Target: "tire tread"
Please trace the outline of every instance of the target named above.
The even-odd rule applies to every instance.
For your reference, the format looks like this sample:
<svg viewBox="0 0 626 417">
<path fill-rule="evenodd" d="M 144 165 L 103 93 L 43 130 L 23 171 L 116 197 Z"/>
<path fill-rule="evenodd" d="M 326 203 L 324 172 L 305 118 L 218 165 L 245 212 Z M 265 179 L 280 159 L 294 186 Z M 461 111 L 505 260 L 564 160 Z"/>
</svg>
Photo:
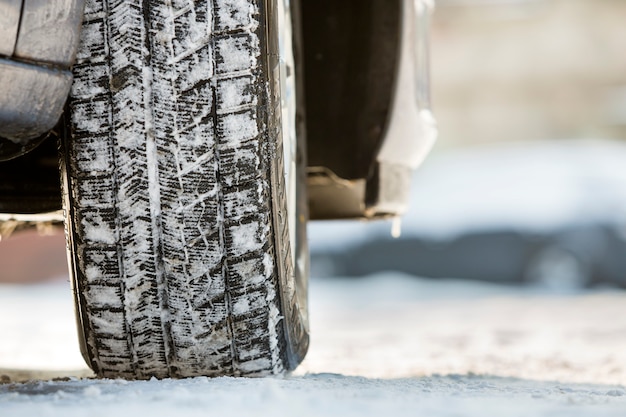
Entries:
<svg viewBox="0 0 626 417">
<path fill-rule="evenodd" d="M 287 367 L 281 308 L 281 292 L 276 261 L 271 155 L 273 150 L 260 105 L 266 95 L 259 40 L 259 6 L 256 1 L 206 0 L 145 0 L 141 2 L 87 0 L 82 45 L 78 55 L 70 103 L 72 139 L 68 144 L 69 230 L 72 236 L 75 273 L 86 343 L 93 369 L 101 376 L 139 378 L 208 375 L 258 375 L 281 372 Z"/>
</svg>

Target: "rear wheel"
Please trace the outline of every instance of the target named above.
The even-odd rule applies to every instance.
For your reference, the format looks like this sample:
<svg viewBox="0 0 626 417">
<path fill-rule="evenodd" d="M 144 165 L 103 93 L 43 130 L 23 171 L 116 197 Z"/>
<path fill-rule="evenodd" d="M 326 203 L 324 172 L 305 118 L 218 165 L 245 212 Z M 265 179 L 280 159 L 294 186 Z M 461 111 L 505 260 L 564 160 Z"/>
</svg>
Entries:
<svg viewBox="0 0 626 417">
<path fill-rule="evenodd" d="M 281 133 L 289 121 L 281 120 L 281 82 L 286 81 L 279 60 L 278 32 L 289 29 L 279 25 L 279 16 L 286 12 L 280 0 L 145 0 L 139 3 L 122 0 L 87 0 L 81 45 L 74 71 L 75 78 L 70 101 L 70 133 L 64 144 L 64 177 L 68 243 L 83 354 L 98 376 L 138 378 L 208 375 L 261 375 L 293 369 L 304 357 L 308 344 L 306 297 L 306 268 L 294 268 L 307 263 L 305 245 L 306 209 L 302 202 L 303 175 L 292 175 L 285 165 L 304 170 L 304 160 L 290 152 L 283 156 L 283 138 L 288 141 L 284 149 L 301 147 L 293 136 Z M 287 178 L 295 178 L 295 187 L 287 187 Z"/>
</svg>

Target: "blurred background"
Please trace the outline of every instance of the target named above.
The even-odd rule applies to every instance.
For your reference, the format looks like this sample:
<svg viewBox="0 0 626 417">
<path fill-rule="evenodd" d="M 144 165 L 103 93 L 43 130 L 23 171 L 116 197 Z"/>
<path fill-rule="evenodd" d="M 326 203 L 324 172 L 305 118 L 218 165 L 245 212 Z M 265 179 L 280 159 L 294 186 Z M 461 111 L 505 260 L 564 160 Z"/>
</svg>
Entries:
<svg viewBox="0 0 626 417">
<path fill-rule="evenodd" d="M 517 284 L 528 283 L 560 290 L 602 285 L 626 286 L 626 31 L 626 2 L 618 0 L 437 0 L 432 29 L 432 105 L 439 124 L 439 140 L 432 154 L 415 175 L 411 205 L 403 221 L 399 239 L 391 238 L 390 223 L 313 222 L 309 227 L 312 255 L 312 276 L 363 276 L 391 271 L 429 278 L 461 278 Z"/>
<path fill-rule="evenodd" d="M 403 220 L 400 238 L 392 239 L 389 222 L 322 222 L 310 224 L 313 277 L 334 276 L 363 276 L 393 271 L 429 278 L 461 278 L 512 283 L 533 283 L 562 288 L 609 284 L 626 287 L 626 137 L 626 0 L 437 0 L 432 29 L 432 99 L 440 133 L 437 145 L 423 167 L 416 172 L 410 209 Z M 0 242 L 0 282 L 32 282 L 49 279 L 67 279 L 62 229 L 49 229 L 43 234 L 34 230 L 18 233 Z"/>
<path fill-rule="evenodd" d="M 619 0 L 437 0 L 432 31 L 432 74 L 433 102 L 440 128 L 439 150 L 478 143 L 551 139 L 596 138 L 624 139 L 626 134 L 626 26 L 623 19 L 626 14 L 626 2 Z"/>
</svg>

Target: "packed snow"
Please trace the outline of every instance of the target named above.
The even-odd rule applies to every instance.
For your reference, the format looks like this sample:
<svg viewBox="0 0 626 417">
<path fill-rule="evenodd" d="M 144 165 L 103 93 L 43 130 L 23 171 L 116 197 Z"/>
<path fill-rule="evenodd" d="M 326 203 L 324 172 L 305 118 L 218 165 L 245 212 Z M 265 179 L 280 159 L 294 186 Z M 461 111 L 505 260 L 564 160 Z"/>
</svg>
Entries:
<svg viewBox="0 0 626 417">
<path fill-rule="evenodd" d="M 247 416 L 329 416 L 421 415 L 436 416 L 574 416 L 623 415 L 626 403 L 626 319 L 623 313 L 626 293 L 614 290 L 555 293 L 535 288 L 511 287 L 452 280 L 431 280 L 389 274 L 360 279 L 313 279 L 311 283 L 311 316 L 312 344 L 306 361 L 290 376 L 256 379 L 232 378 L 136 381 L 92 379 L 78 352 L 69 285 L 66 281 L 34 286 L 4 285 L 0 287 L 0 416 L 134 416 L 140 413 L 151 416 L 194 415 Z"/>
</svg>

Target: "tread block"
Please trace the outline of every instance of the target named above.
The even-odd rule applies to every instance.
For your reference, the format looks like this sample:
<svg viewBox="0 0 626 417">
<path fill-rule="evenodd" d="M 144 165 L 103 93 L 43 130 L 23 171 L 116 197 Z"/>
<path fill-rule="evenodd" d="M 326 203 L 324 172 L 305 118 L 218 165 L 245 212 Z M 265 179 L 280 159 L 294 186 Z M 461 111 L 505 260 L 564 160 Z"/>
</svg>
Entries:
<svg viewBox="0 0 626 417">
<path fill-rule="evenodd" d="M 247 217 L 258 214 L 259 208 L 264 206 L 269 198 L 269 191 L 267 185 L 262 182 L 255 183 L 247 183 L 241 186 L 236 186 L 228 189 L 223 195 L 224 216 L 232 221 L 241 221 Z"/>
<path fill-rule="evenodd" d="M 253 16 L 258 13 L 255 6 L 250 2 L 244 2 L 236 0 L 223 0 L 214 2 L 215 14 L 216 15 L 215 24 L 217 31 L 231 31 L 250 27 L 259 24 Z"/>
<path fill-rule="evenodd" d="M 96 309 L 116 309 L 120 310 L 124 308 L 122 291 L 119 286 L 113 286 L 98 284 L 91 284 L 86 287 L 86 293 L 91 299 L 95 300 L 91 306 Z"/>
<path fill-rule="evenodd" d="M 126 331 L 125 326 L 125 321 L 123 312 L 119 311 L 104 310 L 97 310 L 91 309 L 91 324 L 93 327 L 95 333 L 105 340 L 109 343 L 105 343 L 105 351 L 107 346 L 118 344 L 125 346 L 127 342 L 121 342 L 115 339 L 115 336 L 120 335 L 124 335 Z"/>
<path fill-rule="evenodd" d="M 196 7 L 187 7 L 184 9 L 180 9 L 176 12 L 177 16 L 173 18 L 174 29 L 171 40 L 173 48 L 174 55 L 189 54 L 190 51 L 197 50 L 199 46 L 207 43 L 211 32 L 211 22 L 212 18 L 206 1 L 197 1 Z M 163 7 L 165 14 L 167 8 Z"/>
<path fill-rule="evenodd" d="M 228 35 L 215 39 L 215 57 L 216 65 L 215 72 L 218 74 L 232 73 L 240 71 L 249 71 L 257 67 L 259 50 L 258 37 L 248 33 Z"/>
<path fill-rule="evenodd" d="M 264 258 L 260 259 L 241 260 L 238 262 L 228 264 L 228 270 L 230 279 L 236 281 L 246 281 L 247 285 L 254 287 L 264 284 L 265 281 L 271 271 L 269 271 L 267 266 L 269 255 L 266 255 Z"/>
<path fill-rule="evenodd" d="M 113 158 L 110 147 L 108 143 L 109 137 L 103 134 L 102 135 L 86 136 L 75 136 L 73 139 L 74 145 L 71 153 L 72 159 L 71 163 L 74 170 L 79 173 L 87 173 L 94 176 L 103 173 L 111 173 L 113 165 Z"/>
<path fill-rule="evenodd" d="M 90 72 L 86 76 L 84 72 L 75 72 L 74 78 L 72 83 L 71 94 L 75 100 L 75 106 L 79 104 L 89 106 L 95 100 L 104 100 L 108 101 L 107 93 L 109 88 L 109 68 L 105 61 L 93 65 L 83 64 L 83 66 L 88 66 Z M 101 129 L 103 125 L 92 124 L 82 127 L 82 130 L 90 130 L 92 131 Z M 104 113 L 100 114 L 101 120 L 108 125 L 109 115 L 108 108 Z M 82 64 L 76 64 L 73 68 L 78 68 Z"/>
<path fill-rule="evenodd" d="M 268 308 L 267 303 L 267 293 L 264 288 L 260 288 L 254 289 L 244 285 L 239 288 L 234 289 L 231 295 L 232 309 L 233 319 L 238 322 L 245 318 L 250 316 L 252 312 L 264 311 Z"/>
<path fill-rule="evenodd" d="M 106 33 L 105 21 L 101 19 L 95 20 L 96 16 L 94 15 L 101 15 L 101 11 L 95 12 L 86 9 L 85 20 L 90 19 L 89 24 L 83 25 L 81 35 L 81 46 L 78 51 L 76 57 L 76 63 L 81 64 L 85 62 L 93 63 L 105 61 L 106 55 L 102 53 L 102 47 Z M 95 2 L 87 2 L 91 4 Z"/>
<path fill-rule="evenodd" d="M 256 109 L 223 115 L 218 117 L 218 122 L 217 131 L 219 135 L 219 148 L 224 150 L 233 149 L 237 149 L 246 142 L 256 138 L 259 134 L 258 122 L 257 121 Z"/>
<path fill-rule="evenodd" d="M 109 102 L 107 98 L 103 96 L 95 98 L 88 98 L 82 102 L 77 102 L 73 110 L 74 113 L 77 120 L 74 127 L 78 136 L 82 138 L 81 132 L 91 133 L 96 132 L 99 130 L 105 130 L 109 128 L 109 114 L 108 110 L 109 106 Z M 102 68 L 96 68 L 97 72 Z"/>
<path fill-rule="evenodd" d="M 115 245 L 117 238 L 116 230 L 115 211 L 113 207 L 101 208 L 85 209 L 76 214 L 76 221 L 78 229 L 81 234 L 84 243 L 94 245 L 98 245 L 102 244 L 109 245 Z"/>
<path fill-rule="evenodd" d="M 191 50 L 180 55 L 168 57 L 165 63 L 157 64 L 157 68 L 160 66 L 169 73 L 168 75 L 177 91 L 184 95 L 184 93 L 197 87 L 213 77 L 215 69 L 214 64 L 214 49 L 210 41 L 197 46 L 195 50 Z"/>
<path fill-rule="evenodd" d="M 252 75 L 243 75 L 245 76 L 234 77 L 227 79 L 221 79 L 216 82 L 216 89 L 217 105 L 221 112 L 228 112 L 229 109 L 235 109 L 242 106 L 255 106 L 258 101 L 256 94 L 256 76 Z"/>
<path fill-rule="evenodd" d="M 120 282 L 120 273 L 117 250 L 114 246 L 110 248 L 92 245 L 85 248 L 81 251 L 82 255 L 78 258 L 82 261 L 81 266 L 88 284 L 100 281 L 105 281 Z"/>
<path fill-rule="evenodd" d="M 176 131 L 186 133 L 193 131 L 193 135 L 189 137 L 180 137 L 184 143 L 196 143 L 201 138 L 211 138 L 213 134 L 212 96 L 213 97 L 211 84 L 202 80 L 190 86 L 180 94 L 177 100 L 177 107 L 186 109 L 186 111 L 177 113 L 176 126 Z M 202 129 L 197 130 L 198 126 Z"/>
<path fill-rule="evenodd" d="M 111 208 L 115 199 L 115 194 L 110 182 L 106 177 L 98 176 L 92 176 L 88 177 L 83 177 L 76 185 L 75 190 L 76 194 L 77 206 L 87 209 L 104 209 Z"/>
<path fill-rule="evenodd" d="M 229 257 L 239 257 L 243 255 L 261 250 L 267 241 L 270 226 L 266 223 L 258 220 L 252 220 L 246 223 L 234 223 L 225 227 L 225 242 L 227 249 L 227 253 Z"/>
<path fill-rule="evenodd" d="M 85 22 L 89 22 L 91 17 L 96 14 L 101 14 L 103 11 L 103 3 L 102 1 L 94 0 L 86 0 L 85 3 L 85 7 L 84 11 L 85 17 Z"/>
</svg>

